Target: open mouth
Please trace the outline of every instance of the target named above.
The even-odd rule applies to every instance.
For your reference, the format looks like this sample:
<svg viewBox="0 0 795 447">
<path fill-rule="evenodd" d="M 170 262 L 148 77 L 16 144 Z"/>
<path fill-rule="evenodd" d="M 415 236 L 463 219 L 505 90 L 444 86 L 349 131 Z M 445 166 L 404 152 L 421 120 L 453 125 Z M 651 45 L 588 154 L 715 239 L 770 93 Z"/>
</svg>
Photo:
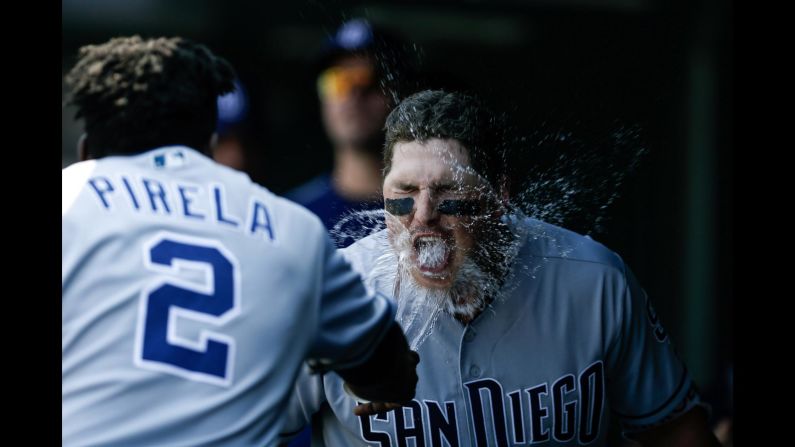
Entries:
<svg viewBox="0 0 795 447">
<path fill-rule="evenodd" d="M 440 235 L 434 234 L 422 234 L 414 237 L 413 242 L 414 251 L 413 256 L 415 264 L 422 273 L 429 276 L 438 276 L 448 268 L 452 252 L 448 243 Z"/>
</svg>

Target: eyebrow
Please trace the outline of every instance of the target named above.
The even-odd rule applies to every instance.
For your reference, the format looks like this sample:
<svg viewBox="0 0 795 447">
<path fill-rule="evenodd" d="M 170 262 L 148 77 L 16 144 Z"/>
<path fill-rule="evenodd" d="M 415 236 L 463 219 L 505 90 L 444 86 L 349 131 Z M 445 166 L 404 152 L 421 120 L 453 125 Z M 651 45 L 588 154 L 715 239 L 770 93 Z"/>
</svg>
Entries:
<svg viewBox="0 0 795 447">
<path fill-rule="evenodd" d="M 429 186 L 431 190 L 438 191 L 446 191 L 461 188 L 459 187 L 463 186 L 457 183 L 445 182 L 438 183 L 433 183 Z M 396 188 L 403 189 L 410 189 L 417 188 L 416 184 L 406 181 L 398 181 L 395 185 Z"/>
<path fill-rule="evenodd" d="M 438 183 L 430 185 L 432 190 L 437 192 L 441 191 L 442 192 L 457 189 L 461 186 L 455 183 Z"/>
<path fill-rule="evenodd" d="M 401 189 L 411 189 L 416 188 L 416 185 L 413 184 L 408 182 L 397 182 L 395 185 L 396 188 Z"/>
</svg>

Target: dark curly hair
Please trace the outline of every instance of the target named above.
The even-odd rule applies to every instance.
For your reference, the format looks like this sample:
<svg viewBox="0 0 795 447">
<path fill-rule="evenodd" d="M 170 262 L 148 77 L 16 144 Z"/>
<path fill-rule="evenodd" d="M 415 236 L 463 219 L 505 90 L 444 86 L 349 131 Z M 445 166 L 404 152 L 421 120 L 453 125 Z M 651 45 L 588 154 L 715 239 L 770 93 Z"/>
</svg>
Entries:
<svg viewBox="0 0 795 447">
<path fill-rule="evenodd" d="M 201 150 L 205 148 L 214 130 L 217 117 L 217 96 L 233 90 L 234 71 L 227 61 L 215 55 L 206 47 L 181 37 L 145 39 L 137 36 L 114 38 L 104 44 L 83 46 L 79 51 L 79 60 L 65 79 L 72 92 L 67 102 L 78 108 L 75 118 L 84 118 L 88 149 L 93 157 L 115 154 L 131 154 L 166 145 L 184 145 Z"/>
<path fill-rule="evenodd" d="M 383 156 L 385 177 L 391 169 L 394 146 L 397 142 L 425 141 L 432 138 L 455 139 L 466 148 L 473 168 L 479 175 L 483 176 L 496 191 L 500 190 L 503 181 L 509 178 L 508 151 L 503 134 L 506 130 L 504 119 L 494 113 L 480 98 L 472 94 L 460 92 L 446 92 L 442 90 L 426 90 L 414 94 L 403 100 L 388 116 L 385 124 L 386 136 Z"/>
</svg>

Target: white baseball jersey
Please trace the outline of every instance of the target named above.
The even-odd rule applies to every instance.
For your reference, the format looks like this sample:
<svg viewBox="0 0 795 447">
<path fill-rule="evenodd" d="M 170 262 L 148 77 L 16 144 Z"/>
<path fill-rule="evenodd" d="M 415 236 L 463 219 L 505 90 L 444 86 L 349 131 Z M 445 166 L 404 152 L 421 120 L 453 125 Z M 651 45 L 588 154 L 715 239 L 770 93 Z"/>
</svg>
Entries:
<svg viewBox="0 0 795 447">
<path fill-rule="evenodd" d="M 368 417 L 357 417 L 350 413 L 356 402 L 343 391 L 340 377 L 332 373 L 321 377 L 302 374 L 297 383 L 284 433 L 290 433 L 309 421 L 313 413 L 320 412 L 313 422 L 323 421 L 320 433 L 313 425 L 315 442 L 331 446 L 502 446 L 532 444 L 555 445 L 604 445 L 607 435 L 608 417 L 617 415 L 626 431 L 641 430 L 661 423 L 701 403 L 694 386 L 643 291 L 618 255 L 590 239 L 540 221 L 513 219 L 513 226 L 522 241 L 513 269 L 497 298 L 467 326 L 443 313 L 431 324 L 419 324 L 432 330 L 417 349 L 421 359 L 418 369 L 419 381 L 415 398 L 407 408 Z M 380 259 L 391 250 L 384 231 L 359 241 L 343 251 L 358 271 L 362 272 L 369 287 L 391 292 L 395 275 L 384 274 Z M 434 314 L 430 309 L 403 315 L 416 320 Z M 398 309 L 398 318 L 410 339 L 414 337 Z"/>
<path fill-rule="evenodd" d="M 65 446 L 98 445 L 129 446 L 272 445 L 283 424 L 282 413 L 302 361 L 309 358 L 333 367 L 352 366 L 368 356 L 386 332 L 396 312 L 391 300 L 368 293 L 355 272 L 335 249 L 320 221 L 308 211 L 251 182 L 247 175 L 220 165 L 189 147 L 170 146 L 131 156 L 112 156 L 73 165 L 62 171 L 62 439 Z"/>
</svg>

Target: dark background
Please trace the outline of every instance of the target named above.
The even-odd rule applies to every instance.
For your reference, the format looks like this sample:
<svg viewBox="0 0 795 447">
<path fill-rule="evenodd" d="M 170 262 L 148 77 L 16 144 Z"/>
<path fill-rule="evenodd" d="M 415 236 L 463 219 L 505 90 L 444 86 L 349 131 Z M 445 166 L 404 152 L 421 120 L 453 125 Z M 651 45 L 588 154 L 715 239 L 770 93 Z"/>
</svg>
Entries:
<svg viewBox="0 0 795 447">
<path fill-rule="evenodd" d="M 540 122 L 557 123 L 588 141 L 599 140 L 619 122 L 640 128 L 639 144 L 649 151 L 636 170 L 625 178 L 617 198 L 607 210 L 603 229 L 592 236 L 623 256 L 645 288 L 696 381 L 709 396 L 727 399 L 727 369 L 733 362 L 732 130 L 732 8 L 730 2 L 654 0 L 396 1 L 369 2 L 329 1 L 262 2 L 191 0 L 63 0 L 62 5 L 62 59 L 64 72 L 71 66 L 80 45 L 103 42 L 116 35 L 179 35 L 201 41 L 233 63 L 249 94 L 250 106 L 246 124 L 247 170 L 253 179 L 280 194 L 330 167 L 332 152 L 321 127 L 312 64 L 323 39 L 346 18 L 362 16 L 398 32 L 408 40 L 420 71 L 471 86 L 505 112 L 528 135 Z M 75 162 L 75 145 L 81 129 L 67 106 L 62 117 L 62 166 Z"/>
</svg>

